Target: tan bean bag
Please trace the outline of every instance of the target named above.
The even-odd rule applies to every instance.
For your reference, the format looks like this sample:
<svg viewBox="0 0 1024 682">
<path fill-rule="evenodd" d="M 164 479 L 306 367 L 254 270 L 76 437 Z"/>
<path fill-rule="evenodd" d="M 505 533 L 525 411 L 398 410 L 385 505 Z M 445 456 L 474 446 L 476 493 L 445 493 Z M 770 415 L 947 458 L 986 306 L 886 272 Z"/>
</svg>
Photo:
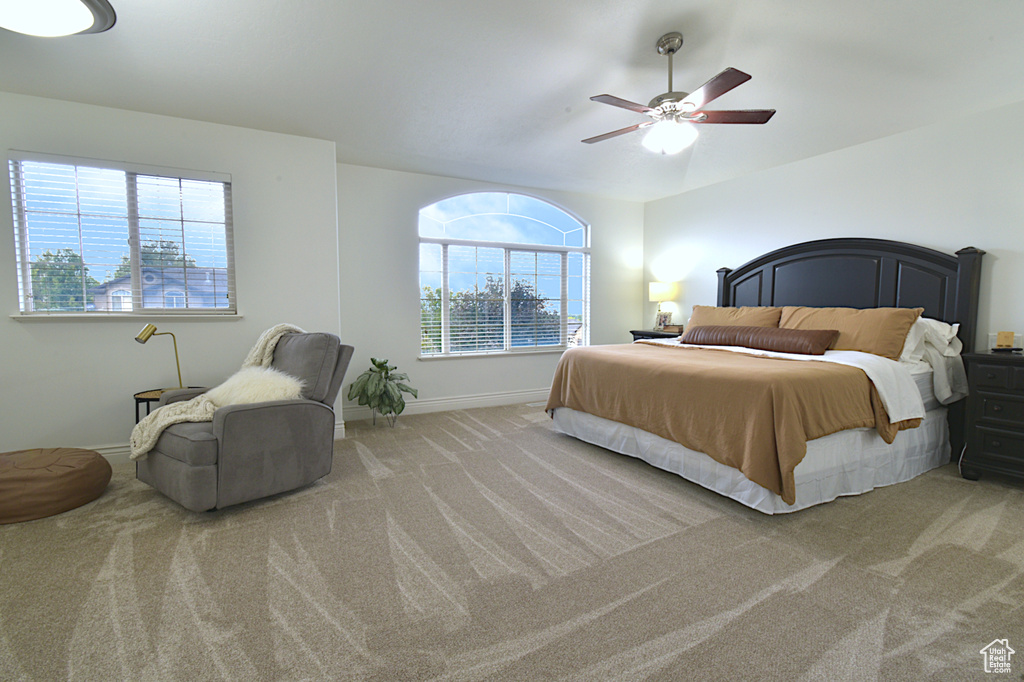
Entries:
<svg viewBox="0 0 1024 682">
<path fill-rule="evenodd" d="M 100 497 L 110 480 L 113 471 L 107 460 L 95 451 L 75 448 L 53 448 L 49 449 L 33 449 L 0 453 L 0 525 L 42 518 L 73 509 Z"/>
</svg>

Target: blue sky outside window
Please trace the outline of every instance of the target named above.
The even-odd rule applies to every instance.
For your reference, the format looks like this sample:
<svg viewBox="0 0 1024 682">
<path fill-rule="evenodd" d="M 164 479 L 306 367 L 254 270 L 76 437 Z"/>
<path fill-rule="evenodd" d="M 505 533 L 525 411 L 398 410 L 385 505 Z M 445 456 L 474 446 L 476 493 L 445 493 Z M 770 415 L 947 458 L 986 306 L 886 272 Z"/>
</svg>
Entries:
<svg viewBox="0 0 1024 682">
<path fill-rule="evenodd" d="M 421 354 L 430 355 L 504 351 L 515 349 L 561 347 L 583 343 L 587 336 L 589 257 L 588 226 L 557 206 L 526 195 L 498 192 L 481 192 L 452 197 L 423 208 L 419 214 L 421 314 Z"/>
<path fill-rule="evenodd" d="M 140 173 L 140 167 L 123 164 L 123 168 L 93 167 L 86 163 L 45 161 L 46 155 L 12 152 L 10 164 L 21 313 L 125 311 L 123 290 L 134 287 L 131 279 L 146 269 L 148 291 L 133 290 L 132 297 L 144 308 L 201 308 L 234 309 L 233 276 L 230 272 L 230 182 Z M 183 307 L 177 296 L 165 297 L 177 291 L 186 300 Z M 164 300 L 173 300 L 174 306 L 165 306 Z"/>
</svg>

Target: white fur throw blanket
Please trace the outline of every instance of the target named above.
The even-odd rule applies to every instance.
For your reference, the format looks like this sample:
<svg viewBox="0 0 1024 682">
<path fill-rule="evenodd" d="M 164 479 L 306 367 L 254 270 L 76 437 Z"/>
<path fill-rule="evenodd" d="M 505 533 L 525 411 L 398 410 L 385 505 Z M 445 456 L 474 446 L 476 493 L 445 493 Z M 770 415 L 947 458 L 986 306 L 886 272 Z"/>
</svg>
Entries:
<svg viewBox="0 0 1024 682">
<path fill-rule="evenodd" d="M 172 403 L 158 408 L 144 418 L 134 427 L 130 437 L 131 460 L 143 459 L 154 446 L 165 428 L 177 423 L 212 421 L 214 412 L 219 406 L 204 393 L 190 400 Z M 303 329 L 290 324 L 278 324 L 263 332 L 243 363 L 242 367 L 266 367 L 270 365 L 277 344 L 286 333 L 305 333 Z"/>
</svg>

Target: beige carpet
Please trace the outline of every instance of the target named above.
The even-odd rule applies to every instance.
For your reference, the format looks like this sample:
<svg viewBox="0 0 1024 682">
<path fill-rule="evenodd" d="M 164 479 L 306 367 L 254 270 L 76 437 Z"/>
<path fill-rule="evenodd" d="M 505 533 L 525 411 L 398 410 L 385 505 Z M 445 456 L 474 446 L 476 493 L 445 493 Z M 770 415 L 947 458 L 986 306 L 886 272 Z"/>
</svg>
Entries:
<svg viewBox="0 0 1024 682">
<path fill-rule="evenodd" d="M 0 679 L 5 680 L 486 680 L 917 680 L 1022 679 L 1024 661 L 1024 488 L 992 480 L 967 482 L 950 465 L 904 484 L 781 517 L 766 517 L 645 464 L 557 435 L 538 407 L 518 406 L 401 417 L 396 428 L 349 422 L 347 439 L 337 445 L 333 473 L 305 490 L 219 512 L 193 515 L 134 479 L 131 466 L 117 466 L 109 490 L 98 501 L 56 517 L 0 527 Z M 986 675 L 980 649 L 999 637 L 1017 651 L 1010 675 Z"/>
</svg>

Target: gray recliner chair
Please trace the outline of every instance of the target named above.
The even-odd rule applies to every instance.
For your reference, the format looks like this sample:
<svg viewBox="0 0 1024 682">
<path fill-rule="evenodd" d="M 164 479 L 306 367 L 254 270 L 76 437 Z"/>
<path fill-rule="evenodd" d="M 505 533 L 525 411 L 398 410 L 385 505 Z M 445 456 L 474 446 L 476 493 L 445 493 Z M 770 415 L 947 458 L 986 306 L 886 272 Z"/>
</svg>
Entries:
<svg viewBox="0 0 1024 682">
<path fill-rule="evenodd" d="M 328 474 L 332 466 L 335 419 L 334 404 L 354 348 L 340 343 L 338 336 L 326 333 L 302 333 L 284 335 L 277 344 L 271 366 L 304 381 L 305 388 L 301 399 L 224 406 L 216 410 L 212 422 L 182 423 L 166 428 L 146 458 L 137 462 L 137 477 L 191 511 L 218 509 L 295 489 L 309 484 Z M 207 389 L 182 389 L 166 392 L 161 398 L 161 405 L 194 397 Z"/>
</svg>

